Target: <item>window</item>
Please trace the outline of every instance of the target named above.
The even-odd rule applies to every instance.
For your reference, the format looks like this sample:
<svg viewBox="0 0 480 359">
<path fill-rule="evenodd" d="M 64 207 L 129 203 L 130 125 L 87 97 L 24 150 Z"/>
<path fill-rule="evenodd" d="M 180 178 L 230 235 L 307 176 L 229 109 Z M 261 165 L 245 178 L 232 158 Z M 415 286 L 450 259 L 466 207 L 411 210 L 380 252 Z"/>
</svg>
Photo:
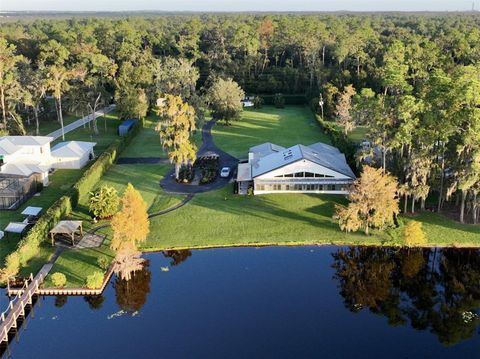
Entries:
<svg viewBox="0 0 480 359">
<path fill-rule="evenodd" d="M 297 172 L 296 174 L 295 172 L 295 177 L 304 177 L 304 173 L 302 172 Z"/>
<path fill-rule="evenodd" d="M 266 188 L 265 187 L 264 185 L 257 184 L 256 186 L 256 190 L 258 190 L 262 191 Z"/>
<path fill-rule="evenodd" d="M 306 172 L 305 173 L 305 177 L 314 177 L 314 173 Z"/>
<path fill-rule="evenodd" d="M 293 173 L 289 173 L 291 174 L 285 174 L 284 177 L 293 177 L 294 176 Z"/>
</svg>

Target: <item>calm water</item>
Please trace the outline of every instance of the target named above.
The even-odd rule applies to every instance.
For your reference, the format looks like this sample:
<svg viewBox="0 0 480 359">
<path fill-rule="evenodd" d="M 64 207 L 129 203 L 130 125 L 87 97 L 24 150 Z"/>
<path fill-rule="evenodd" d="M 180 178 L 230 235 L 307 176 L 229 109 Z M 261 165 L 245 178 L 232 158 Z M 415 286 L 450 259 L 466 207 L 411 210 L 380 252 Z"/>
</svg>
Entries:
<svg viewBox="0 0 480 359">
<path fill-rule="evenodd" d="M 302 247 L 298 248 L 240 248 L 168 253 L 169 257 L 161 253 L 147 255 L 150 264 L 129 283 L 113 280 L 102 297 L 87 300 L 81 297 L 58 298 L 50 297 L 40 300 L 19 335 L 19 342 L 10 344 L 12 358 L 311 358 L 315 357 L 330 358 L 478 358 L 480 351 L 479 319 L 476 315 L 480 306 L 480 251 L 433 251 L 324 247 Z M 168 266 L 168 272 L 161 269 Z"/>
</svg>

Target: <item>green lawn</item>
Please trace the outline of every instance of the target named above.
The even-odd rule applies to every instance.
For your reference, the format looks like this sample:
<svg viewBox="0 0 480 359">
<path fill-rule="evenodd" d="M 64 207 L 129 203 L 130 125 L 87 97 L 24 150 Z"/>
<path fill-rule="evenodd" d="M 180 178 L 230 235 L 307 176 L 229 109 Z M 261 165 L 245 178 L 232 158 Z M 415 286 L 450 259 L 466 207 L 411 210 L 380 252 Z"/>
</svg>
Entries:
<svg viewBox="0 0 480 359">
<path fill-rule="evenodd" d="M 149 209 L 149 213 L 153 213 L 174 206 L 182 200 L 183 196 L 179 195 L 169 195 L 164 193 L 159 186 L 159 182 L 170 169 L 170 165 L 115 165 L 110 168 L 99 183 L 97 187 L 104 185 L 114 186 L 121 195 L 129 182 L 133 184 L 137 190 L 139 190 Z M 98 258 L 104 256 L 109 259 L 113 259 L 113 255 L 109 247 L 109 241 L 111 237 L 111 230 L 107 228 L 99 232 L 107 235 L 107 239 L 100 248 L 81 250 L 72 250 L 66 251 L 59 257 L 50 273 L 61 272 L 67 276 L 67 287 L 80 287 L 84 286 L 87 276 L 95 271 L 102 271 L 98 264 Z M 90 216 L 88 212 L 88 202 L 83 200 L 72 215 L 73 219 L 83 220 L 85 232 L 91 229 L 91 228 L 100 224 L 92 224 Z M 47 282 L 43 285 L 46 287 L 52 284 L 47 277 Z"/>
<path fill-rule="evenodd" d="M 232 185 L 225 188 L 211 193 L 196 195 L 192 201 L 180 209 L 152 220 L 151 225 L 151 232 L 146 243 L 141 248 L 147 251 L 161 249 L 252 245 L 329 244 L 372 244 L 382 242 L 394 244 L 394 239 L 387 234 L 381 234 L 377 237 L 366 237 L 361 234 L 346 234 L 338 230 L 338 226 L 332 218 L 335 202 L 346 202 L 342 196 L 299 194 L 280 194 L 261 196 L 238 196 L 233 194 Z"/>
<path fill-rule="evenodd" d="M 39 127 L 40 135 L 44 136 L 58 129 L 60 129 L 60 125 L 56 119 L 52 120 L 46 120 L 40 121 Z M 80 117 L 72 114 L 64 115 L 64 127 L 82 117 Z M 32 120 L 31 124 L 26 126 L 27 135 L 36 135 L 36 127 L 35 122 L 36 121 Z"/>
<path fill-rule="evenodd" d="M 309 145 L 313 143 L 320 142 L 330 143 L 329 139 L 320 129 L 310 109 L 306 107 L 294 106 L 278 109 L 272 106 L 266 106 L 261 109 L 244 109 L 241 120 L 232 122 L 231 126 L 226 126 L 220 121 L 214 128 L 212 132 L 216 144 L 225 151 L 239 158 L 246 158 L 248 150 L 251 147 L 266 142 L 270 142 L 287 147 L 297 144 Z"/>
</svg>

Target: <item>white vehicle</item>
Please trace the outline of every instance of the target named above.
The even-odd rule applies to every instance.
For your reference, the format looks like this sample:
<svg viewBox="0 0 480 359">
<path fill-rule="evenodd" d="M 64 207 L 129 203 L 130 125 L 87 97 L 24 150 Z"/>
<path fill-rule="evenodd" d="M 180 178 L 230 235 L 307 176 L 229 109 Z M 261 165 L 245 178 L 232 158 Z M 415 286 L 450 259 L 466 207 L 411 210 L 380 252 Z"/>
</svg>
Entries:
<svg viewBox="0 0 480 359">
<path fill-rule="evenodd" d="M 230 171 L 231 171 L 229 167 L 224 167 L 221 169 L 220 176 L 220 177 L 225 178 L 229 177 L 230 173 Z"/>
</svg>

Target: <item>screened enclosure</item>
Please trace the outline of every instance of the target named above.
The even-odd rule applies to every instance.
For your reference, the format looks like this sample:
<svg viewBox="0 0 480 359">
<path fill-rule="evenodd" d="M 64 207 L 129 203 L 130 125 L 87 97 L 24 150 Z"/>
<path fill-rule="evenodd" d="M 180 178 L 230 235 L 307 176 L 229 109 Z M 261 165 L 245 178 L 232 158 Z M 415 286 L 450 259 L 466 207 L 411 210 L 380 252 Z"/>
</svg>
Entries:
<svg viewBox="0 0 480 359">
<path fill-rule="evenodd" d="M 15 210 L 22 204 L 32 196 L 34 195 L 37 189 L 37 184 L 36 179 L 34 175 L 28 177 L 12 177 L 14 176 L 2 177 L 0 175 L 0 210 Z"/>
</svg>

